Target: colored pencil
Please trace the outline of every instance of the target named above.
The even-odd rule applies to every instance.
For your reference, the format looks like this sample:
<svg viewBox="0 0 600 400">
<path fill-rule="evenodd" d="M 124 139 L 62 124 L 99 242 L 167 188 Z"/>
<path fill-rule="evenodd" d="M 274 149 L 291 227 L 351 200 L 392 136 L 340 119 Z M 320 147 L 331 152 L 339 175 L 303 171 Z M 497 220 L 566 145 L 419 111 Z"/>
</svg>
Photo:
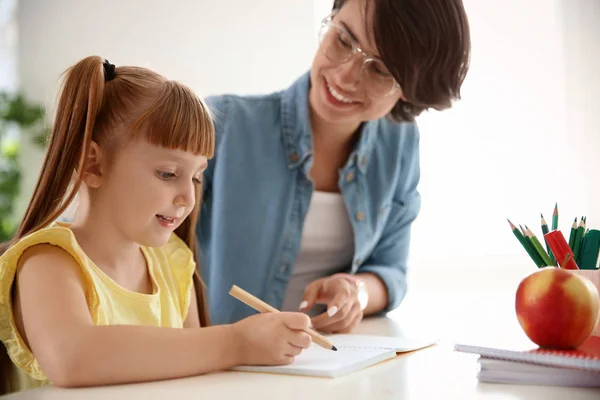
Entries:
<svg viewBox="0 0 600 400">
<path fill-rule="evenodd" d="M 559 216 L 558 212 L 557 203 L 555 203 L 555 206 L 552 217 L 552 230 L 557 230 L 558 228 L 558 216 Z"/>
<path fill-rule="evenodd" d="M 543 236 L 549 232 L 548 226 L 543 216 L 543 214 L 540 214 L 541 218 L 541 227 L 543 234 Z M 546 245 L 546 249 L 550 257 L 553 262 L 553 265 L 556 265 L 556 261 L 552 252 L 547 242 L 544 237 L 544 241 Z"/>
<path fill-rule="evenodd" d="M 535 249 L 541 258 L 544 264 L 544 266 L 550 266 L 554 265 L 554 264 L 552 260 L 544 249 L 539 241 L 532 231 L 526 226 L 525 226 L 527 234 L 531 241 Z"/>
<path fill-rule="evenodd" d="M 579 263 L 579 257 L 581 250 L 581 241 L 583 236 L 584 230 L 584 225 L 583 217 L 580 221 L 579 225 L 576 230 L 576 234 L 574 242 L 574 246 L 573 251 L 574 255 L 574 259 L 576 263 Z"/>
<path fill-rule="evenodd" d="M 519 241 L 530 257 L 536 265 L 536 266 L 541 267 L 541 260 L 537 257 L 535 252 L 533 250 L 529 245 L 521 231 L 508 219 L 507 219 L 512 230 L 515 236 Z"/>
<path fill-rule="evenodd" d="M 577 225 L 577 217 L 575 217 L 575 218 L 570 231 L 569 241 L 568 243 L 571 250 L 574 250 L 574 244 L 576 235 Z"/>
<path fill-rule="evenodd" d="M 535 248 L 530 236 L 529 235 L 526 229 L 519 225 L 520 230 L 524 237 L 525 242 L 527 247 L 531 252 L 536 260 L 536 264 L 540 267 L 546 266 L 543 260 L 538 252 Z"/>
</svg>

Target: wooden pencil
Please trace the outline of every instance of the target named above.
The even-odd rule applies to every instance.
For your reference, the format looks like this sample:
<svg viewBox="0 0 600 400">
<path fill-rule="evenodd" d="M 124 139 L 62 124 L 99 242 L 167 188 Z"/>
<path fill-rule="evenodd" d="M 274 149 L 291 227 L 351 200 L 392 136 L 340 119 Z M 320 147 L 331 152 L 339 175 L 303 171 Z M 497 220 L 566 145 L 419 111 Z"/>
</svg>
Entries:
<svg viewBox="0 0 600 400">
<path fill-rule="evenodd" d="M 280 312 L 280 311 L 244 290 L 235 285 L 233 285 L 229 292 L 229 294 L 252 308 L 262 313 L 275 312 Z M 329 350 L 337 351 L 337 348 L 326 338 L 312 329 L 303 330 L 310 335 L 313 342 L 322 347 Z"/>
</svg>

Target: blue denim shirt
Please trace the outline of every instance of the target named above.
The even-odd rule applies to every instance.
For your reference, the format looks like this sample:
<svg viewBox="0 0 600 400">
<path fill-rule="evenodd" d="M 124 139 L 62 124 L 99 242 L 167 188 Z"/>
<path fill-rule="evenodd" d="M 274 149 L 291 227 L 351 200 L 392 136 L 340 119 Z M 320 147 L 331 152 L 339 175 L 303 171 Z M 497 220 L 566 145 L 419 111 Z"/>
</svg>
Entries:
<svg viewBox="0 0 600 400">
<path fill-rule="evenodd" d="M 206 101 L 214 115 L 216 131 L 216 152 L 204 175 L 203 203 L 197 230 L 201 255 L 201 273 L 208 289 L 209 304 L 213 323 L 218 324 L 235 322 L 256 312 L 228 294 L 232 285 L 237 285 L 277 308 L 281 305 L 300 245 L 303 223 L 314 187 L 309 174 L 313 158 L 312 138 L 309 114 L 308 95 L 310 80 L 308 72 L 286 90 L 268 95 L 243 97 L 231 95 L 208 97 Z M 355 252 L 352 264 L 346 269 L 350 273 L 372 272 L 382 279 L 388 289 L 388 311 L 397 307 L 405 296 L 407 261 L 410 238 L 410 228 L 420 209 L 420 196 L 417 189 L 419 178 L 419 133 L 415 123 L 395 123 L 385 117 L 362 124 L 360 138 L 343 168 L 339 172 L 339 185 L 353 228 Z"/>
</svg>

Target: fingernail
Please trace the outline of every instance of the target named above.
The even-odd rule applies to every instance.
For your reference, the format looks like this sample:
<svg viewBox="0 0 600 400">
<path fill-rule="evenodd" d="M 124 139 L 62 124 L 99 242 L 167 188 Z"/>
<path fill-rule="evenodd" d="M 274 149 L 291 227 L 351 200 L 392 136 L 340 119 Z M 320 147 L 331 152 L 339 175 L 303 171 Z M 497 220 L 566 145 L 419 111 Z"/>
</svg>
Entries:
<svg viewBox="0 0 600 400">
<path fill-rule="evenodd" d="M 307 307 L 308 303 L 307 301 L 302 301 L 299 306 L 299 308 L 300 310 L 306 307 Z"/>
<path fill-rule="evenodd" d="M 328 316 L 331 317 L 335 315 L 337 313 L 338 309 L 335 305 L 334 307 L 329 308 L 327 311 Z"/>
</svg>

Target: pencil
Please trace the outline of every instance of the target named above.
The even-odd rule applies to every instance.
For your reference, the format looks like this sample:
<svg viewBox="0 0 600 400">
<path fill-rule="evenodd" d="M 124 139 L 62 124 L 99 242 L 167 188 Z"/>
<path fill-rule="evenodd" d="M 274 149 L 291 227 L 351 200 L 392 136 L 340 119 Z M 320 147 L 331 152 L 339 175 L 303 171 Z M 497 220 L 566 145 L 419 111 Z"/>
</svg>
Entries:
<svg viewBox="0 0 600 400">
<path fill-rule="evenodd" d="M 538 267 L 541 267 L 540 262 L 537 257 L 535 257 L 533 252 L 530 248 L 523 235 L 515 225 L 508 219 L 507 219 L 514 234 L 519 241 L 530 257 Z"/>
<path fill-rule="evenodd" d="M 556 264 L 554 256 L 546 240 L 545 241 L 545 236 L 549 231 L 548 226 L 543 216 L 543 214 L 539 214 L 541 215 L 541 226 L 546 247 L 548 253 L 554 265 Z"/>
<path fill-rule="evenodd" d="M 549 256 L 546 252 L 537 238 L 531 230 L 526 226 L 525 227 L 529 238 L 530 238 L 535 249 L 537 251 L 545 265 L 546 266 L 550 266 L 554 265 L 553 261 L 551 260 Z"/>
<path fill-rule="evenodd" d="M 574 255 L 573 257 L 576 263 L 579 263 L 579 258 L 581 247 L 581 240 L 583 236 L 584 230 L 584 225 L 583 216 L 580 221 L 579 225 L 576 230 L 576 233 L 574 241 L 574 246 L 573 251 Z"/>
<path fill-rule="evenodd" d="M 574 250 L 574 244 L 576 235 L 577 223 L 577 217 L 575 217 L 575 218 L 570 231 L 569 241 L 568 244 L 572 251 Z"/>
<path fill-rule="evenodd" d="M 526 229 L 524 229 L 520 224 L 519 227 L 524 237 L 527 247 L 531 252 L 533 256 L 536 260 L 536 264 L 540 267 L 542 267 L 546 266 L 541 256 L 535 247 Z"/>
<path fill-rule="evenodd" d="M 555 206 L 552 217 L 552 230 L 557 230 L 558 228 L 558 212 L 557 203 L 555 203 Z"/>
<path fill-rule="evenodd" d="M 229 292 L 229 294 L 252 308 L 262 313 L 274 312 L 278 312 L 280 311 L 235 285 L 233 285 Z M 313 342 L 322 347 L 329 350 L 337 351 L 337 349 L 328 339 L 311 329 L 303 330 L 311 336 Z"/>
</svg>

